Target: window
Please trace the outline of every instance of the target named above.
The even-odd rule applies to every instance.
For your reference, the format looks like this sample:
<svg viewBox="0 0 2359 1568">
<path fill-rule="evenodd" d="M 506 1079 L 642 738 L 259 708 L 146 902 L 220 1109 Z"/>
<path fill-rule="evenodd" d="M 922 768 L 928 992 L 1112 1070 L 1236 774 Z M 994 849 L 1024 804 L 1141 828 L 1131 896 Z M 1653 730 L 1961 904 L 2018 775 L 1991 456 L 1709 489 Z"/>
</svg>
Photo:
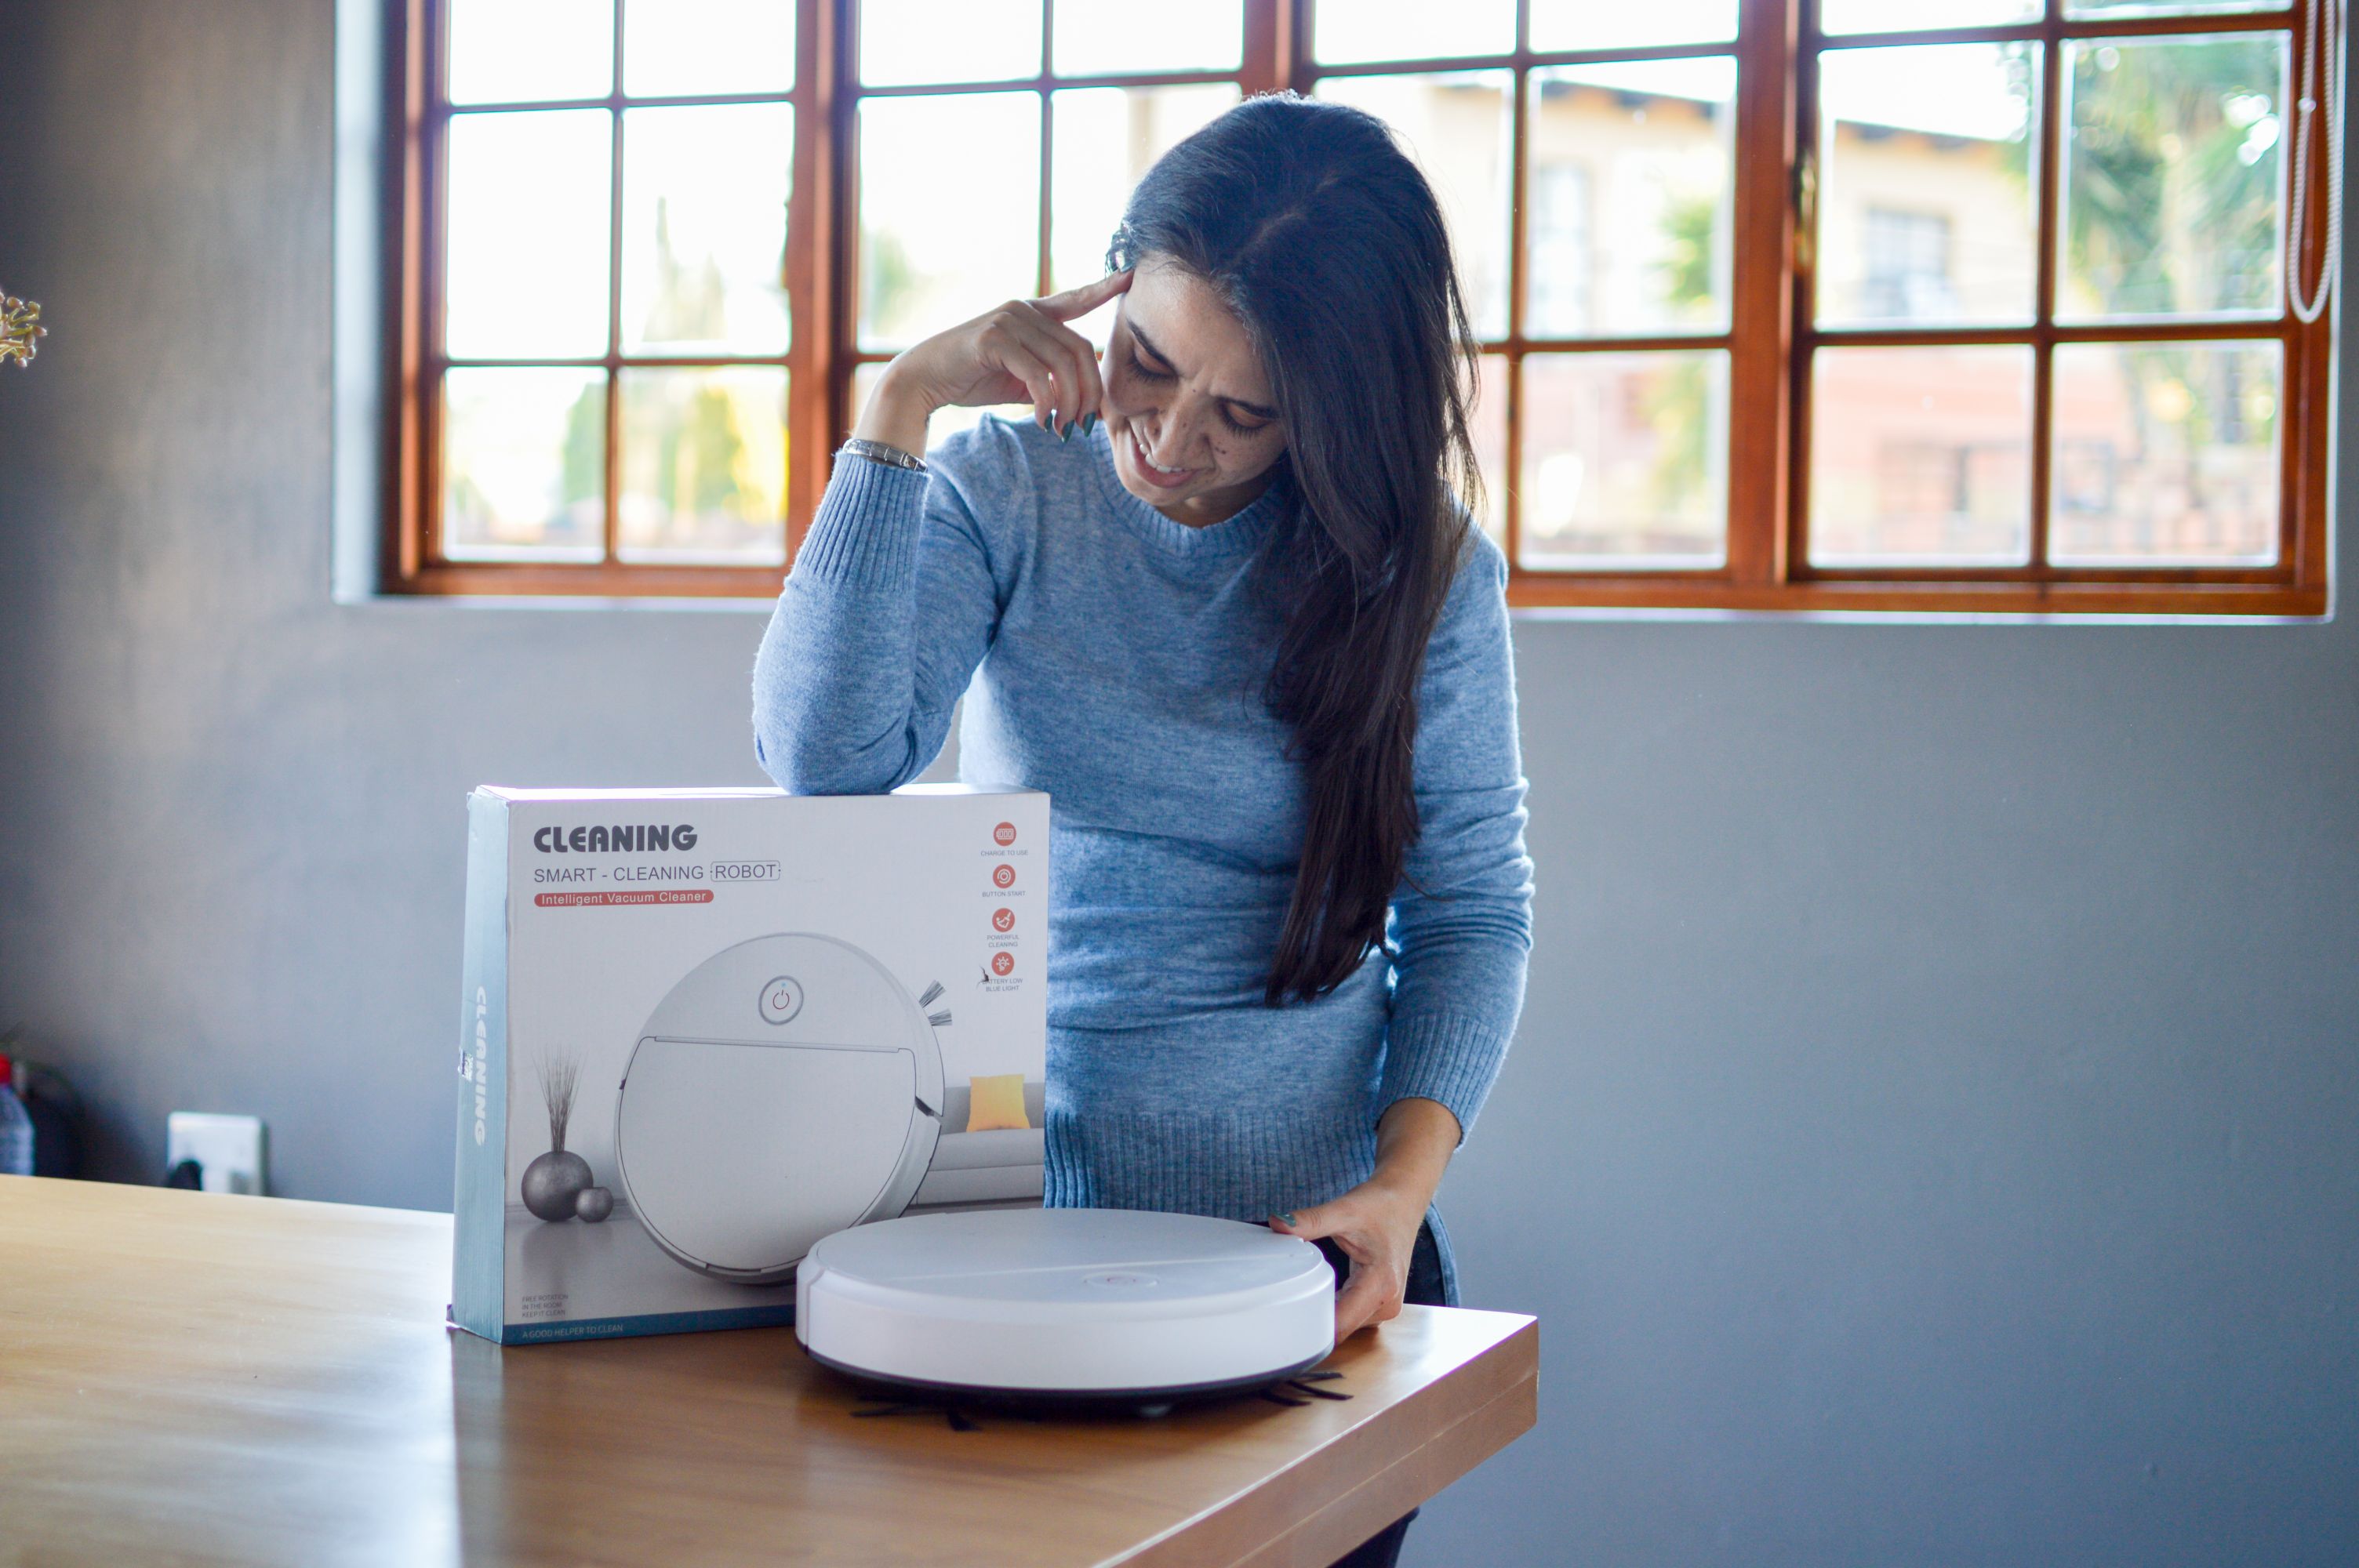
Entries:
<svg viewBox="0 0 2359 1568">
<path fill-rule="evenodd" d="M 1950 261 L 1951 219 L 1950 213 L 1908 211 L 1871 206 L 1864 213 L 1864 315 L 1883 319 L 1952 318 L 1958 315 Z"/>
<path fill-rule="evenodd" d="M 825 463 L 883 363 L 914 339 L 989 306 L 1097 276 L 1124 194 L 1158 155 L 1246 93 L 1288 86 L 1382 115 L 1429 174 L 1450 219 L 1482 352 L 1477 435 L 1489 491 L 1484 524 L 1508 551 L 1519 605 L 2322 614 L 2330 319 L 2302 322 L 2288 290 L 2315 297 L 2324 235 L 2324 108 L 2312 117 L 2300 232 L 2292 202 L 2309 11 L 2237 0 L 1666 0 L 1631 8 L 1560 0 L 1207 0 L 1154 7 L 1111 0 L 401 0 L 398 461 L 384 580 L 396 591 L 769 595 L 825 483 Z M 936 438 L 980 411 L 938 415 Z"/>
</svg>

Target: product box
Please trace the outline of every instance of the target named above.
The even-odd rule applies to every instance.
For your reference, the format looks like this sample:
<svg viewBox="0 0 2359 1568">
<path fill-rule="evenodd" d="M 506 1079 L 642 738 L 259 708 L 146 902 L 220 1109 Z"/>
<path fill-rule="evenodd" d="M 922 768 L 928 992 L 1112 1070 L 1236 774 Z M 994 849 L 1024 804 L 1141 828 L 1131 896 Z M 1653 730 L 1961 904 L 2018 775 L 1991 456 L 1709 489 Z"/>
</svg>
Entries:
<svg viewBox="0 0 2359 1568">
<path fill-rule="evenodd" d="M 918 784 L 886 796 L 791 796 L 771 790 L 570 791 L 481 788 L 471 796 L 457 1141 L 453 1323 L 503 1344 L 780 1324 L 792 1321 L 795 1264 L 820 1238 L 869 1219 L 967 1207 L 1038 1206 L 1042 1193 L 1049 798 L 1037 792 Z"/>
</svg>

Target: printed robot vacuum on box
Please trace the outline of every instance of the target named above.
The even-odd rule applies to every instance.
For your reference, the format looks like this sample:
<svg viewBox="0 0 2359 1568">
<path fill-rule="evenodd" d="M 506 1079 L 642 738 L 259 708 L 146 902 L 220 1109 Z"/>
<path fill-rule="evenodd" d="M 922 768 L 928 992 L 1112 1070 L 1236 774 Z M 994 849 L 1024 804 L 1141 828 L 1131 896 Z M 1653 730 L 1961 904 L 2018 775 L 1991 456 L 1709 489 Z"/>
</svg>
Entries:
<svg viewBox="0 0 2359 1568">
<path fill-rule="evenodd" d="M 932 1023 L 916 998 L 866 952 L 826 935 L 795 932 L 756 938 L 714 956 L 680 980 L 648 1019 L 625 1069 L 615 1108 L 615 1162 L 632 1209 L 660 1247 L 683 1264 L 719 1279 L 762 1284 L 785 1279 L 815 1241 L 849 1226 L 901 1214 L 917 1193 L 937 1149 L 945 1101 L 942 1061 Z"/>
</svg>

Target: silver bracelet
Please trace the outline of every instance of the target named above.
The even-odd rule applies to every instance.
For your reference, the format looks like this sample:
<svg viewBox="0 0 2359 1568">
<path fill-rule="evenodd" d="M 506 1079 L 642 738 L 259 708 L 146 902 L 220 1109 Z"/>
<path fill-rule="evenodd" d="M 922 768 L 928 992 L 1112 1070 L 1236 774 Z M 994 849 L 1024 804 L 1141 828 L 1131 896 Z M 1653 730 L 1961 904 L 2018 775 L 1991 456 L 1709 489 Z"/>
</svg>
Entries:
<svg viewBox="0 0 2359 1568">
<path fill-rule="evenodd" d="M 848 453 L 887 466 L 918 471 L 926 471 L 927 465 L 920 458 L 892 445 L 860 438 L 850 438 L 839 449 L 838 456 Z"/>
</svg>

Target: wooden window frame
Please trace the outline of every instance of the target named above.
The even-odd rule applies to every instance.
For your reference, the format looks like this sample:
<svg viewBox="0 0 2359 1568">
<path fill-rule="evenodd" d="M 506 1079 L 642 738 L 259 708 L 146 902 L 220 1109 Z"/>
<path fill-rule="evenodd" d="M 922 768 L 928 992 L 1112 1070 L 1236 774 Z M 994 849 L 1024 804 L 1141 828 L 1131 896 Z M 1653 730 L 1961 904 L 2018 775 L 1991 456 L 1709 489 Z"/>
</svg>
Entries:
<svg viewBox="0 0 2359 1568">
<path fill-rule="evenodd" d="M 1505 471 L 1485 476 L 1501 497 L 1510 562 L 1518 553 L 1522 368 L 1528 353 L 1719 348 L 1730 355 L 1726 559 L 1711 570 L 1548 570 L 1511 565 L 1509 600 L 1516 608 L 2315 617 L 2327 613 L 2332 307 L 2306 325 L 2284 304 L 2294 280 L 2315 280 L 2324 246 L 2327 198 L 2324 103 L 2310 158 L 2306 224 L 2275 318 L 2054 323 L 2061 45 L 2066 38 L 2284 30 L 2290 38 L 2290 83 L 2302 80 L 2307 0 L 2267 11 L 2066 21 L 2057 0 L 2032 24 L 1844 36 L 1840 46 L 2026 39 L 2044 51 L 2039 77 L 2037 309 L 2022 327 L 1819 328 L 1810 318 L 1811 276 L 1801 209 L 1814 153 L 1814 0 L 1742 0 L 1734 49 L 1691 46 L 1539 52 L 1528 49 L 1528 0 L 1518 0 L 1512 53 L 1316 67 L 1310 53 L 1313 0 L 1245 0 L 1240 70 L 1050 76 L 1046 57 L 1055 0 L 1045 0 L 1042 70 L 1011 81 L 868 88 L 856 86 L 858 0 L 798 0 L 798 67 L 791 92 L 715 97 L 791 103 L 796 120 L 786 269 L 794 335 L 788 353 L 751 362 L 786 364 L 789 376 L 786 539 L 790 557 L 825 488 L 828 454 L 849 431 L 851 382 L 857 366 L 892 358 L 856 344 L 856 112 L 865 96 L 1027 91 L 1042 94 L 1038 290 L 1049 289 L 1054 117 L 1048 93 L 1076 88 L 1235 81 L 1245 95 L 1287 87 L 1310 93 L 1320 76 L 1513 69 L 1508 333 L 1480 345 L 1506 362 Z M 1552 65 L 1733 52 L 1738 59 L 1731 316 L 1726 332 L 1567 340 L 1526 338 L 1526 184 L 1530 72 Z M 2284 350 L 2278 558 L 2271 567 L 2061 568 L 2045 565 L 2050 465 L 2049 362 L 2057 343 L 2275 339 Z M 1807 467 L 1810 356 L 1818 345 L 2026 344 L 2033 351 L 2031 565 L 2015 568 L 1833 568 L 1808 563 Z M 381 589 L 388 593 L 773 598 L 782 566 L 636 565 L 613 559 L 616 507 L 605 507 L 608 559 L 595 564 L 452 561 L 436 553 L 433 500 L 439 488 L 440 163 L 451 111 L 441 101 L 441 0 L 396 0 L 388 6 L 392 165 L 387 170 L 388 420 Z M 620 363 L 664 362 L 665 355 L 620 355 L 611 331 L 607 369 L 606 495 L 616 494 Z M 568 107 L 679 103 L 613 94 Z M 2281 158 L 2289 186 L 2295 124 L 2288 103 Z M 621 159 L 611 230 L 619 247 Z"/>
</svg>

